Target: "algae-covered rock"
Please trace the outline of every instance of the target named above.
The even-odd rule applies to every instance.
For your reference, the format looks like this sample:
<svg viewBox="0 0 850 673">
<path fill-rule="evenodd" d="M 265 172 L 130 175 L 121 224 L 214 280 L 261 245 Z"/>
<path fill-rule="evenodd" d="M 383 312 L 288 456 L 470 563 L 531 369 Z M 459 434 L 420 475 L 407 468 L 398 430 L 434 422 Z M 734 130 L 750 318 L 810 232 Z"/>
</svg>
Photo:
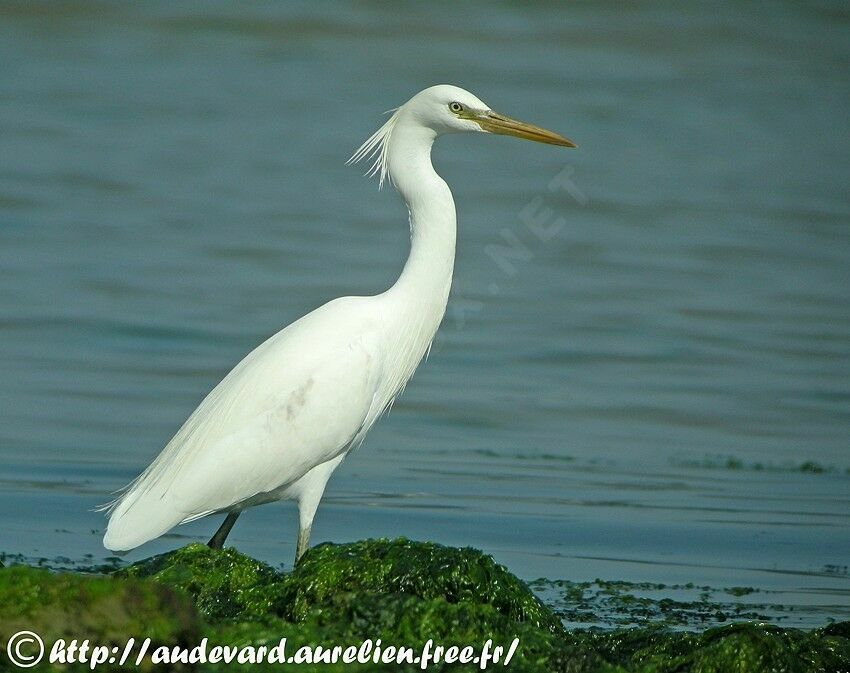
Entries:
<svg viewBox="0 0 850 673">
<path fill-rule="evenodd" d="M 427 640 L 441 645 L 480 648 L 488 640 L 507 649 L 516 637 L 520 642 L 508 669 L 517 673 L 700 673 L 781 671 L 787 673 L 850 671 L 850 623 L 834 624 L 817 631 L 786 629 L 762 623 L 740 623 L 699 632 L 672 631 L 661 624 L 639 628 L 564 630 L 553 612 L 539 601 L 523 582 L 480 552 L 400 539 L 319 546 L 309 551 L 295 570 L 287 574 L 232 550 L 215 550 L 196 544 L 130 566 L 108 577 L 50 572 L 21 567 L 0 570 L 0 635 L 26 627 L 54 637 L 88 637 L 98 642 L 121 644 L 129 637 L 150 636 L 164 644 L 194 647 L 203 636 L 213 645 L 272 647 L 285 638 L 290 656 L 303 646 L 346 647 L 368 640 L 386 646 L 404 646 L 418 653 Z M 421 671 L 419 664 L 351 663 L 299 663 L 296 670 L 330 672 Z M 194 671 L 281 671 L 279 663 L 198 663 Z M 429 671 L 478 670 L 475 666 L 442 663 L 428 666 Z"/>
<path fill-rule="evenodd" d="M 799 673 L 829 673 L 850 669 L 850 622 L 813 631 L 783 629 L 769 624 L 739 623 L 706 630 L 701 633 L 673 631 L 658 627 L 626 629 L 605 632 L 592 630 L 570 632 L 566 637 L 575 650 L 593 650 L 609 664 L 626 671 L 638 673 L 759 673 L 766 672 Z"/>
<path fill-rule="evenodd" d="M 441 599 L 450 604 L 487 604 L 514 622 L 526 622 L 554 633 L 562 630 L 560 622 L 551 610 L 542 604 L 526 585 L 489 556 L 470 548 L 457 549 L 436 544 L 416 542 L 401 538 L 395 540 L 370 540 L 341 545 L 324 544 L 310 549 L 290 576 L 285 597 L 290 601 L 289 615 L 296 621 L 303 618 L 307 612 L 330 602 L 347 593 L 374 595 L 402 594 L 423 599 Z"/>
<path fill-rule="evenodd" d="M 518 671 L 561 670 L 555 660 L 563 648 L 563 641 L 556 635 L 529 622 L 520 622 L 500 612 L 491 604 L 466 601 L 451 603 L 442 597 L 426 599 L 411 595 L 389 594 L 344 593 L 314 609 L 307 610 L 301 623 L 308 643 L 313 640 L 313 634 L 333 634 L 329 640 L 326 636 L 323 642 L 358 642 L 367 638 L 380 639 L 386 644 L 404 645 L 419 650 L 428 640 L 447 645 L 471 646 L 478 649 L 488 640 L 507 649 L 515 637 L 521 641 L 509 670 Z M 416 670 L 416 665 L 403 669 L 396 667 L 387 670 Z M 429 670 L 444 670 L 439 666 L 434 666 Z"/>
<path fill-rule="evenodd" d="M 696 633 L 669 630 L 662 625 L 633 629 L 564 631 L 554 613 L 537 599 L 525 584 L 480 551 L 401 540 L 371 540 L 339 545 L 321 545 L 310 550 L 295 570 L 285 574 L 233 550 L 215 551 L 197 544 L 137 564 L 119 573 L 126 577 L 147 578 L 189 594 L 210 624 L 206 632 L 219 642 L 272 646 L 285 636 L 293 650 L 303 645 L 352 644 L 368 639 L 419 649 L 430 638 L 436 643 L 480 646 L 488 640 L 507 646 L 517 636 L 521 642 L 508 670 L 589 673 L 699 673 L 782 671 L 795 672 L 850 670 L 850 627 L 836 624 L 814 633 L 748 622 Z M 339 665 L 299 666 L 303 671 L 419 671 L 416 665 Z M 254 671 L 275 670 L 273 664 L 218 667 L 208 665 L 205 670 Z M 430 671 L 457 670 L 444 664 L 428 667 Z"/>
<path fill-rule="evenodd" d="M 278 613 L 279 597 L 286 577 L 264 563 L 240 553 L 234 549 L 214 550 L 205 545 L 194 543 L 180 549 L 139 562 L 117 572 L 118 577 L 149 578 L 189 595 L 203 615 L 211 622 L 229 619 L 244 620 L 254 620 Z"/>
<path fill-rule="evenodd" d="M 400 595 L 424 599 L 441 599 L 447 604 L 489 605 L 497 612 L 516 622 L 525 622 L 555 633 L 562 630 L 559 620 L 531 591 L 525 584 L 488 556 L 474 549 L 459 549 L 401 539 L 394 540 L 370 540 L 340 545 L 324 544 L 309 550 L 295 570 L 289 574 L 279 573 L 267 565 L 231 549 L 217 551 L 200 544 L 193 544 L 176 551 L 137 563 L 118 573 L 123 576 L 152 579 L 190 594 L 203 614 L 211 621 L 255 619 L 270 615 L 296 622 L 302 621 L 313 611 L 326 609 L 353 594 L 364 600 L 368 597 Z"/>
<path fill-rule="evenodd" d="M 454 644 L 480 646 L 489 639 L 506 647 L 518 636 L 522 639 L 511 670 L 552 670 L 549 661 L 559 649 L 562 626 L 552 611 L 541 603 L 526 585 L 489 557 L 474 549 L 455 549 L 434 544 L 401 540 L 371 540 L 341 545 L 322 545 L 310 550 L 292 573 L 281 573 L 232 549 L 217 551 L 197 544 L 139 563 L 119 572 L 124 577 L 148 578 L 189 594 L 220 638 L 241 638 L 243 643 L 266 644 L 286 635 L 294 645 L 348 643 L 380 638 L 386 643 L 420 648 L 428 639 Z M 407 670 L 397 665 L 384 670 Z"/>
<path fill-rule="evenodd" d="M 201 627 L 196 610 L 188 599 L 163 585 L 135 580 L 118 580 L 108 577 L 53 572 L 24 566 L 14 566 L 0 570 L 0 635 L 4 636 L 1 647 L 6 648 L 6 637 L 24 629 L 38 633 L 48 645 L 61 637 L 68 640 L 89 638 L 94 644 L 124 646 L 129 636 L 149 637 L 156 643 L 190 646 L 200 638 Z M 7 661 L 5 649 L 0 654 L 1 666 Z M 110 670 L 106 665 L 97 670 Z"/>
<path fill-rule="evenodd" d="M 605 662 L 592 651 L 581 652 L 572 657 L 565 644 L 556 636 L 531 624 L 515 622 L 486 604 L 464 603 L 452 604 L 442 599 L 421 599 L 400 594 L 368 597 L 352 593 L 343 596 L 319 609 L 309 611 L 301 622 L 295 623 L 282 620 L 267 620 L 260 623 L 224 623 L 216 628 L 216 638 L 221 641 L 255 645 L 270 645 L 285 636 L 290 653 L 305 645 L 327 647 L 357 645 L 368 639 L 383 646 L 404 646 L 419 654 L 427 641 L 446 646 L 472 646 L 478 652 L 487 639 L 507 650 L 514 638 L 519 638 L 519 645 L 508 669 L 516 673 L 598 670 Z M 334 665 L 324 664 L 315 668 L 299 666 L 299 670 L 336 672 L 353 671 L 420 671 L 420 664 L 342 664 Z M 595 667 L 569 668 L 563 663 L 569 660 L 593 661 Z M 441 662 L 428 667 L 428 671 L 461 670 Z M 236 671 L 263 671 L 267 668 L 247 667 L 225 669 Z"/>
<path fill-rule="evenodd" d="M 704 673 L 724 673 L 728 671 L 780 671 L 790 673 L 817 671 L 825 672 L 847 670 L 850 663 L 850 639 L 832 636 L 819 631 L 811 632 L 781 628 L 769 625 L 742 623 L 711 629 L 700 635 L 694 649 L 679 656 L 675 666 L 670 666 L 662 670 L 689 671 Z"/>
</svg>

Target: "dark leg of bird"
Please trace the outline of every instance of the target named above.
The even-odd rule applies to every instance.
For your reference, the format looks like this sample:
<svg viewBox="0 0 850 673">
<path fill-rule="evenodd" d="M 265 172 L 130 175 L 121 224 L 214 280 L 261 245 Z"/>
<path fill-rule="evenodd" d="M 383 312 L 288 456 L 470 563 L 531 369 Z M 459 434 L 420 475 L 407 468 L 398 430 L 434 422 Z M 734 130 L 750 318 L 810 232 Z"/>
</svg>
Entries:
<svg viewBox="0 0 850 673">
<path fill-rule="evenodd" d="M 209 541 L 208 546 L 213 549 L 222 549 L 224 543 L 238 517 L 241 512 L 236 511 L 232 512 L 229 512 L 223 523 Z"/>
<path fill-rule="evenodd" d="M 309 541 L 311 532 L 311 527 L 300 529 L 297 544 L 295 561 L 295 565 L 297 565 L 299 561 L 306 551 L 309 545 Z"/>
</svg>

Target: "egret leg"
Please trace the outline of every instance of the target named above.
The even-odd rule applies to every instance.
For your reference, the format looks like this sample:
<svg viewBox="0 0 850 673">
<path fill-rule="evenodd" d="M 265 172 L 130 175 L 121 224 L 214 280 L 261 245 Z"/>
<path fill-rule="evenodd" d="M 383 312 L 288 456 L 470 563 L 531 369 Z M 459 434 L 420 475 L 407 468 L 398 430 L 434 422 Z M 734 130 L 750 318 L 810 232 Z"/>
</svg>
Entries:
<svg viewBox="0 0 850 673">
<path fill-rule="evenodd" d="M 308 549 L 312 525 L 314 517 L 328 480 L 333 471 L 345 457 L 344 453 L 315 467 L 291 486 L 291 496 L 296 498 L 298 502 L 299 518 L 299 531 L 295 561 L 296 565 Z"/>
<path fill-rule="evenodd" d="M 311 526 L 309 526 L 300 528 L 298 538 L 295 560 L 295 564 L 296 566 L 308 548 L 311 531 Z"/>
<path fill-rule="evenodd" d="M 227 515 L 223 523 L 209 541 L 208 546 L 212 549 L 222 549 L 225 541 L 236 521 L 240 513 L 239 511 L 230 511 Z"/>
</svg>

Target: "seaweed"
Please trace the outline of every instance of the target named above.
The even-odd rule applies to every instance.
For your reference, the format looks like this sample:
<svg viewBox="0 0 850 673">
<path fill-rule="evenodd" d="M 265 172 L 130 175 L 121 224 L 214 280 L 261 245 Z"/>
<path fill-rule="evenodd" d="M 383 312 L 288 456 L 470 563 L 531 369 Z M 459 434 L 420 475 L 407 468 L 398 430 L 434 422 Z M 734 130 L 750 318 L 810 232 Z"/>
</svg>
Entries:
<svg viewBox="0 0 850 673">
<path fill-rule="evenodd" d="M 290 656 L 306 646 L 353 646 L 369 638 L 376 648 L 407 647 L 416 652 L 429 640 L 446 645 L 481 647 L 488 640 L 507 647 L 516 637 L 520 643 L 508 669 L 519 673 L 538 671 L 582 673 L 693 673 L 783 671 L 794 672 L 850 670 L 850 621 L 808 631 L 747 620 L 694 632 L 672 628 L 670 616 L 687 608 L 649 600 L 638 593 L 664 589 L 664 585 L 597 581 L 593 583 L 549 582 L 561 591 L 556 612 L 540 601 L 530 587 L 482 552 L 402 539 L 320 545 L 310 550 L 292 572 L 283 572 L 231 549 L 212 550 L 197 543 L 102 575 L 14 566 L 0 569 L 0 631 L 5 634 L 24 627 L 40 632 L 46 639 L 88 637 L 99 643 L 121 645 L 129 637 L 152 637 L 157 643 L 194 647 L 203 636 L 211 643 L 271 648 L 285 640 Z M 611 628 L 564 628 L 559 615 L 594 611 L 591 594 L 641 626 Z M 301 671 L 421 671 L 418 662 L 386 663 L 378 661 L 366 664 L 308 662 L 297 665 Z M 281 671 L 280 664 L 247 662 L 188 664 L 190 671 Z M 429 671 L 474 670 L 476 666 L 442 662 L 428 666 Z M 733 587 L 723 591 L 735 597 L 755 593 L 751 588 Z M 123 670 L 108 662 L 97 670 Z M 708 587 L 681 586 L 705 594 Z M 173 664 L 162 670 L 182 670 Z M 6 664 L 0 652 L 0 670 Z"/>
</svg>

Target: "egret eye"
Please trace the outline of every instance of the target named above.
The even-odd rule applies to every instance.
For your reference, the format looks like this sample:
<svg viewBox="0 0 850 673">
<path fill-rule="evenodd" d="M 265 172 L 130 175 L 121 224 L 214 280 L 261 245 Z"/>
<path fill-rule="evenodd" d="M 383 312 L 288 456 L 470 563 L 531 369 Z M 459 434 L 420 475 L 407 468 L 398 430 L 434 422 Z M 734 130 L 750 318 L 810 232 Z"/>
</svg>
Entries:
<svg viewBox="0 0 850 673">
<path fill-rule="evenodd" d="M 449 106 L 450 110 L 455 113 L 459 113 L 460 112 L 464 109 L 463 105 L 458 102 L 452 102 Z"/>
</svg>

